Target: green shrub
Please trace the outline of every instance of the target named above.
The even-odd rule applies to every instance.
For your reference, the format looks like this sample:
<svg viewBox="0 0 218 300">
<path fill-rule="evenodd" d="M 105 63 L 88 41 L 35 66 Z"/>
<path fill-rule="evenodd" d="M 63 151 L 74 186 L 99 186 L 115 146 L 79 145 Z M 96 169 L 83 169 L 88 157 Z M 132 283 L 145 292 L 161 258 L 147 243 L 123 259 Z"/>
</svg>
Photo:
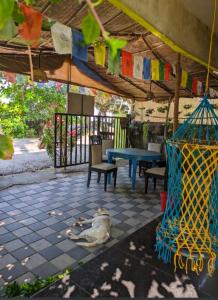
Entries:
<svg viewBox="0 0 218 300">
<path fill-rule="evenodd" d="M 29 297 L 36 293 L 42 289 L 58 280 L 63 278 L 71 272 L 72 271 L 68 269 L 61 274 L 56 275 L 46 278 L 47 279 L 38 278 L 34 281 L 29 283 L 25 283 L 19 284 L 16 281 L 12 283 L 7 285 L 4 291 L 4 297 L 10 298 L 15 297 Z"/>
<path fill-rule="evenodd" d="M 33 86 L 29 86 L 24 83 L 16 83 L 5 87 L 1 87 L 0 92 L 0 126 L 5 134 L 19 138 L 41 136 L 43 129 L 45 123 L 53 118 L 54 112 L 64 112 L 66 103 L 65 95 L 63 93 L 57 92 L 54 87 L 48 87 L 40 88 L 35 85 Z M 9 100 L 5 103 L 5 99 Z"/>
</svg>

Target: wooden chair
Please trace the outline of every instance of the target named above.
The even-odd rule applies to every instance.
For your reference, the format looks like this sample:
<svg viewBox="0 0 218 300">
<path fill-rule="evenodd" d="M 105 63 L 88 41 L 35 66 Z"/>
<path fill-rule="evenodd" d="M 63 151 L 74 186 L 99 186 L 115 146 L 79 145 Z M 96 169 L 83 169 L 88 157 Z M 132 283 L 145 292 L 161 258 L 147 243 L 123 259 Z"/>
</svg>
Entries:
<svg viewBox="0 0 218 300">
<path fill-rule="evenodd" d="M 88 176 L 87 187 L 89 187 L 91 179 L 91 174 L 92 172 L 96 172 L 98 173 L 98 177 L 97 181 L 99 184 L 101 177 L 102 172 L 104 175 L 104 189 L 106 192 L 107 188 L 107 183 L 108 175 L 109 173 L 113 173 L 114 181 L 114 187 L 116 187 L 117 171 L 117 167 L 116 165 L 102 162 L 102 145 L 103 144 L 99 143 L 99 139 L 94 138 L 92 139 L 90 138 L 91 142 L 97 142 L 93 144 L 90 144 L 90 150 L 89 163 Z"/>
<path fill-rule="evenodd" d="M 145 170 L 152 167 L 152 162 L 146 161 L 139 161 L 139 176 L 142 176 L 142 170 L 144 174 L 145 171 L 147 171 Z M 158 143 L 149 142 L 148 145 L 148 146 L 147 150 L 152 151 L 158 152 L 161 153 L 162 148 L 162 144 Z"/>
<path fill-rule="evenodd" d="M 114 140 L 110 139 L 102 139 L 102 155 L 103 153 L 102 158 L 103 162 L 108 162 L 108 161 L 107 152 L 106 154 L 107 149 L 110 149 L 114 148 Z M 113 159 L 113 163 L 116 163 L 115 159 L 114 161 Z"/>
<path fill-rule="evenodd" d="M 153 178 L 154 190 L 156 189 L 156 185 L 157 179 L 165 180 L 164 181 L 164 191 L 167 191 L 167 163 L 163 161 L 158 163 L 159 166 L 150 168 L 144 171 L 145 179 L 145 193 L 147 193 L 148 189 L 149 178 Z"/>
</svg>

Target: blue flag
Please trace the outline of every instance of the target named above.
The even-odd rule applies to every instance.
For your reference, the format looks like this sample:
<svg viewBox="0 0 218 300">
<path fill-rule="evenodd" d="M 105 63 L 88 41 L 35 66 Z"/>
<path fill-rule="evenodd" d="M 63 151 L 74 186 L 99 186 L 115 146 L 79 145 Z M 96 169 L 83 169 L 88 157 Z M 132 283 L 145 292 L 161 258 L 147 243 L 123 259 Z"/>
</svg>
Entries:
<svg viewBox="0 0 218 300">
<path fill-rule="evenodd" d="M 83 61 L 86 62 L 88 61 L 88 47 L 85 43 L 83 35 L 80 31 L 74 30 L 72 32 L 72 43 L 73 41 L 72 50 L 72 56 L 77 58 L 78 59 Z"/>
<path fill-rule="evenodd" d="M 144 65 L 143 72 L 143 77 L 146 81 L 147 80 L 151 79 L 151 60 L 146 58 L 144 58 L 143 65 Z"/>
</svg>

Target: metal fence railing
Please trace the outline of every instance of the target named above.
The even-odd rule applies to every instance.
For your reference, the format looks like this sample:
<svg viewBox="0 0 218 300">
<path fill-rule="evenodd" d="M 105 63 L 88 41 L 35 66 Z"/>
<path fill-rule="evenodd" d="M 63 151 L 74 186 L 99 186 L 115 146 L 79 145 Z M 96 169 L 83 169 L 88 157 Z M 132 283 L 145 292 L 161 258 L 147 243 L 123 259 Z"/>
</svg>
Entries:
<svg viewBox="0 0 218 300">
<path fill-rule="evenodd" d="M 104 139 L 114 140 L 114 148 L 124 148 L 128 146 L 128 136 L 127 132 L 128 128 L 128 119 L 120 117 L 98 116 L 79 115 L 64 113 L 55 113 L 55 141 L 54 145 L 55 149 L 54 154 L 54 164 L 55 168 L 65 167 L 70 166 L 88 163 L 89 161 L 89 137 L 92 135 L 100 135 Z"/>
</svg>

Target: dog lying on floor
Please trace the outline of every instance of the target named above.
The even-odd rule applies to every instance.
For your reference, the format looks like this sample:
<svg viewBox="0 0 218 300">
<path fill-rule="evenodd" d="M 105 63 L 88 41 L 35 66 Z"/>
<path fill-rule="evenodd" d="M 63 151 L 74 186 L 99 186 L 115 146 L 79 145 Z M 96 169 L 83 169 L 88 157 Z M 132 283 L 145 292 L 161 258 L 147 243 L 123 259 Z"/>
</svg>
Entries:
<svg viewBox="0 0 218 300">
<path fill-rule="evenodd" d="M 87 240 L 83 242 L 77 242 L 78 245 L 86 247 L 94 247 L 101 244 L 105 243 L 110 237 L 111 223 L 111 217 L 108 210 L 104 208 L 99 208 L 92 219 L 85 219 L 81 218 L 73 225 L 77 226 L 81 226 L 85 224 L 92 224 L 92 227 L 82 231 L 79 235 L 75 235 L 75 234 L 68 230 L 66 233 L 69 239 L 74 240 L 79 240 L 83 239 Z"/>
</svg>

